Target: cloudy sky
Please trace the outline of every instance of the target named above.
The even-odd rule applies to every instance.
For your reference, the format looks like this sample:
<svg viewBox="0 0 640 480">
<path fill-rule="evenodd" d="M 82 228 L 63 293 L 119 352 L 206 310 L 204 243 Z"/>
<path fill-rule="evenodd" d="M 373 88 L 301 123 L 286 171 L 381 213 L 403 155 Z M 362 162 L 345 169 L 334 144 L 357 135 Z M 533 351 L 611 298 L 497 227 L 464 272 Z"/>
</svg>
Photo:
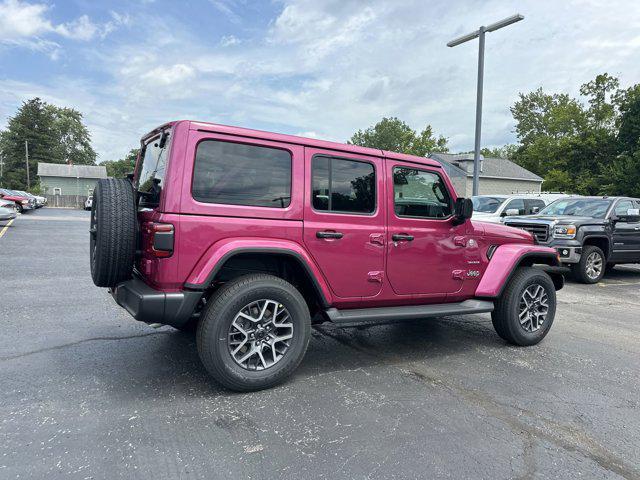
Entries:
<svg viewBox="0 0 640 480">
<path fill-rule="evenodd" d="M 576 94 L 580 84 L 605 71 L 620 77 L 623 87 L 640 81 L 640 1 L 568 0 L 497 1 L 417 0 L 195 0 L 183 1 L 139 0 L 0 0 L 0 129 L 23 100 L 37 96 L 61 106 L 73 106 L 84 113 L 101 161 L 121 157 L 151 128 L 172 119 L 195 119 L 343 141 L 347 140 L 355 130 L 369 126 L 384 116 L 398 116 L 417 130 L 430 123 L 436 132 L 448 137 L 453 150 L 471 150 L 473 145 L 477 41 L 447 49 L 447 40 L 517 12 L 525 15 L 525 21 L 487 35 L 483 146 L 497 146 L 514 141 L 513 122 L 509 109 L 519 93 L 542 87 L 546 90 Z"/>
</svg>

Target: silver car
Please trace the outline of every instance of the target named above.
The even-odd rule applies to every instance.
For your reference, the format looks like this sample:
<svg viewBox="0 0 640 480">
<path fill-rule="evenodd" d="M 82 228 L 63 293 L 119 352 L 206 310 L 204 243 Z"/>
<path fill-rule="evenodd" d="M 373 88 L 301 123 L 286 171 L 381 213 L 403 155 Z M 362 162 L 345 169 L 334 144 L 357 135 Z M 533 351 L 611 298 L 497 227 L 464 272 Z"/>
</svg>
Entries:
<svg viewBox="0 0 640 480">
<path fill-rule="evenodd" d="M 0 221 L 7 221 L 17 218 L 17 213 L 15 207 L 15 202 L 11 201 L 0 199 Z"/>
</svg>

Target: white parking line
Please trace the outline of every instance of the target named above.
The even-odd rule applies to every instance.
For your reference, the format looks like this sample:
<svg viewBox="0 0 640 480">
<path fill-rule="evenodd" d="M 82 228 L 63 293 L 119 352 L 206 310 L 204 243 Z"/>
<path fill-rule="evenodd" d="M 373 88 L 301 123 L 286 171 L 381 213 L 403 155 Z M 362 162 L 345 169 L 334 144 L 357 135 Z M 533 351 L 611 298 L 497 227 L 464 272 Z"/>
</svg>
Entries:
<svg viewBox="0 0 640 480">
<path fill-rule="evenodd" d="M 16 219 L 11 219 L 0 231 L 0 238 L 2 238 L 2 237 L 5 233 L 9 227 L 14 221 Z"/>
<path fill-rule="evenodd" d="M 625 282 L 607 283 L 601 282 L 597 284 L 597 285 L 601 287 L 614 286 L 625 286 L 636 285 L 640 285 L 640 282 Z"/>
<path fill-rule="evenodd" d="M 87 222 L 91 219 L 88 216 L 84 217 L 65 216 L 53 217 L 35 216 L 23 215 L 22 219 L 28 220 L 41 221 L 74 221 Z"/>
</svg>

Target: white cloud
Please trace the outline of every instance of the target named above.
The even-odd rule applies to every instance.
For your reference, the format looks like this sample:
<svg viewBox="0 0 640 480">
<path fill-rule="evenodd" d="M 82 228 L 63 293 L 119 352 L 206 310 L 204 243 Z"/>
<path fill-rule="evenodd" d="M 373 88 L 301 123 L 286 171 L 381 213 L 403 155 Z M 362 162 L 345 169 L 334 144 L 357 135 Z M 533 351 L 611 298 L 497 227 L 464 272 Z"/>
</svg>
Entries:
<svg viewBox="0 0 640 480">
<path fill-rule="evenodd" d="M 68 23 L 55 26 L 54 31 L 65 37 L 73 39 L 87 41 L 92 39 L 98 33 L 98 27 L 91 21 L 87 15 L 83 15 L 77 19 Z"/>
<path fill-rule="evenodd" d="M 209 0 L 210 2 L 217 10 L 228 18 L 228 20 L 234 23 L 239 23 L 242 17 L 236 12 L 237 2 L 236 0 Z"/>
<path fill-rule="evenodd" d="M 176 65 L 158 67 L 146 73 L 142 77 L 142 79 L 151 84 L 173 85 L 184 81 L 194 76 L 195 70 L 191 66 L 184 64 L 174 64 Z"/>
<path fill-rule="evenodd" d="M 226 35 L 221 38 L 220 43 L 221 46 L 226 47 L 234 45 L 237 45 L 241 43 L 241 40 L 236 37 L 237 36 L 231 35 Z"/>
<path fill-rule="evenodd" d="M 42 4 L 32 4 L 24 3 L 19 0 L 6 0 L 0 4 L 0 39 L 7 40 L 13 40 L 36 35 L 52 30 L 51 23 L 44 18 L 49 6 Z"/>
<path fill-rule="evenodd" d="M 50 7 L 45 3 L 30 3 L 19 0 L 3 0 L 0 4 L 0 42 L 9 45 L 25 46 L 35 50 L 43 50 L 42 46 L 48 44 L 41 38 L 48 35 L 55 35 L 74 40 L 89 41 L 98 36 L 103 37 L 120 25 L 128 24 L 129 20 L 128 16 L 119 14 L 111 11 L 112 20 L 103 24 L 95 24 L 86 14 L 66 23 L 55 24 L 46 17 Z M 59 51 L 59 45 L 55 44 L 55 50 Z M 50 51 L 52 42 L 48 41 Z"/>
</svg>

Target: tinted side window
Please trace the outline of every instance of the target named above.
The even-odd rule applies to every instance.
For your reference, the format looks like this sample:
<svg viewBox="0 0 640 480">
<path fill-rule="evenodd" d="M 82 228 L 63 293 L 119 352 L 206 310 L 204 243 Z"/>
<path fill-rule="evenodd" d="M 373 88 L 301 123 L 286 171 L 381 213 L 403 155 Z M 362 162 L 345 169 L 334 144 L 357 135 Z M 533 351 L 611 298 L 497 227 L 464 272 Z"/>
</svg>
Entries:
<svg viewBox="0 0 640 480">
<path fill-rule="evenodd" d="M 546 206 L 544 201 L 539 199 L 528 199 L 525 201 L 526 207 L 526 214 L 533 214 L 534 212 L 534 208 L 538 207 L 537 208 L 537 212 L 541 210 Z"/>
<path fill-rule="evenodd" d="M 629 200 L 622 200 L 617 203 L 617 204 L 614 211 L 615 215 L 627 215 L 627 210 L 630 209 L 634 208 L 632 202 Z"/>
<path fill-rule="evenodd" d="M 192 194 L 196 200 L 209 203 L 285 208 L 290 205 L 291 189 L 291 154 L 286 151 L 273 148 L 211 140 L 204 140 L 197 145 L 192 187 Z"/>
<path fill-rule="evenodd" d="M 524 200 L 522 199 L 516 199 L 512 200 L 508 203 L 503 211 L 504 212 L 511 209 L 517 209 L 519 213 L 519 215 L 524 215 L 525 213 L 525 209 Z"/>
<path fill-rule="evenodd" d="M 314 209 L 322 211 L 328 211 L 340 213 L 373 213 L 375 209 L 375 171 L 373 165 L 366 162 L 329 157 L 318 156 L 313 158 L 312 165 L 312 204 Z"/>
<path fill-rule="evenodd" d="M 394 206 L 395 212 L 398 216 L 428 218 L 444 218 L 450 216 L 452 212 L 451 198 L 442 179 L 437 174 L 410 168 L 400 167 L 395 167 L 393 171 L 394 189 Z"/>
</svg>

